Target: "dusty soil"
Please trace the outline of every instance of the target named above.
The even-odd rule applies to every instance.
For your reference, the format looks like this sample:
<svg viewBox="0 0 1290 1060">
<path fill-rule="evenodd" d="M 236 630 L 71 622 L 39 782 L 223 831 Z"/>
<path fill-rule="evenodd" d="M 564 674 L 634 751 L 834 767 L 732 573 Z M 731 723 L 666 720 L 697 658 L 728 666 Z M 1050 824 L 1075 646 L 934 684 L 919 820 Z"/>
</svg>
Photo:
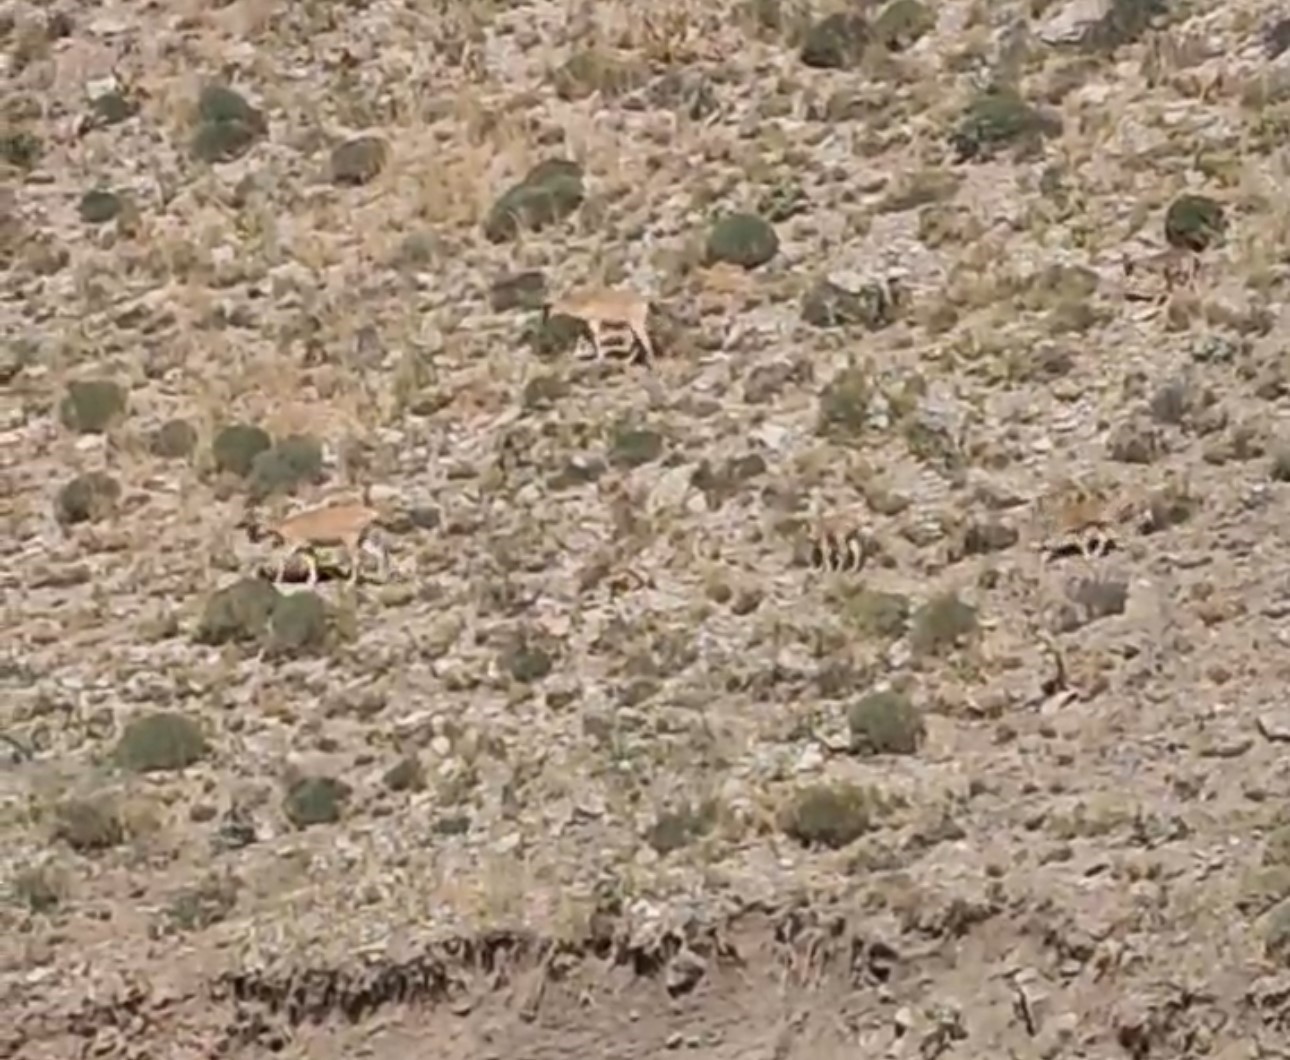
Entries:
<svg viewBox="0 0 1290 1060">
<path fill-rule="evenodd" d="M 1 185 L 0 564 L 0 1057 L 616 1057 L 1290 1057 L 1290 842 L 1285 617 L 1290 611 L 1287 132 L 1290 128 L 1290 29 L 1259 3 L 913 3 L 834 14 L 769 0 L 592 4 L 175 2 L 5 5 Z M 365 497 L 380 511 L 392 575 L 270 587 L 273 554 L 241 525 L 332 499 Z M 652 301 L 658 361 L 590 360 L 571 321 L 539 312 L 552 294 L 599 281 L 636 288 Z M 852 534 L 860 570 L 817 569 Z"/>
</svg>

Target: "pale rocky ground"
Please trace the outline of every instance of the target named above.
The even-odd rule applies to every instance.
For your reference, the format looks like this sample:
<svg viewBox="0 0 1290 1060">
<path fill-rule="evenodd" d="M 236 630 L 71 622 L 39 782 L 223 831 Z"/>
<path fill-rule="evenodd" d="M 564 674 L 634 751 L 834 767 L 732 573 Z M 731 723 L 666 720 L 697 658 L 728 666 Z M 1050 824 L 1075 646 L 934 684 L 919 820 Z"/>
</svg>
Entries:
<svg viewBox="0 0 1290 1060">
<path fill-rule="evenodd" d="M 1139 6 L 931 3 L 925 34 L 839 70 L 802 62 L 803 12 L 766 3 L 598 5 L 235 0 L 231 3 L 6 4 L 0 400 L 3 624 L 0 628 L 0 1057 L 635 1057 L 1290 1057 L 1290 828 L 1284 616 L 1290 613 L 1287 291 L 1290 34 L 1269 4 L 1171 3 L 1124 42 L 1078 43 Z M 327 638 L 293 653 L 276 642 L 205 644 L 199 633 L 209 599 L 267 558 L 240 528 L 250 481 L 216 468 L 212 440 L 231 421 L 323 443 L 321 478 L 264 501 L 272 513 L 368 489 L 387 518 L 391 581 L 323 582 Z M 551 291 L 603 279 L 648 292 L 669 335 L 657 364 L 595 363 L 532 343 L 535 308 L 498 309 L 495 281 L 535 269 Z M 1040 559 L 1037 504 L 1065 477 L 1092 478 L 1129 505 L 1183 497 L 1183 515 L 1123 524 L 1107 557 Z M 1159 306 L 1130 299 L 1121 261 L 1163 248 L 1165 210 L 1184 191 L 1221 203 L 1227 228 L 1204 252 L 1196 289 Z M 1027 148 L 959 160 L 950 133 L 992 76 L 1060 122 Z M 510 240 L 485 238 L 487 214 L 505 189 L 550 157 L 576 161 L 586 190 L 578 210 Z M 818 327 L 803 319 L 803 299 L 823 276 L 848 289 L 894 280 L 903 294 L 887 326 Z M 265 123 L 232 157 L 204 160 L 194 146 L 202 87 L 218 82 L 244 95 Z M 746 271 L 704 259 L 714 218 L 733 210 L 777 212 L 775 255 Z M 125 727 L 159 711 L 190 718 L 204 743 L 184 769 L 130 766 Z M 852 743 L 848 717 L 865 695 L 903 691 L 921 718 L 913 744 L 876 755 Z M 804 525 L 835 514 L 865 532 L 872 554 L 860 573 L 821 573 L 798 561 Z M 790 810 L 816 784 L 866 798 L 854 837 L 800 841 Z M 964 637 L 929 651 L 902 615 L 949 593 L 975 610 Z M 61 411 L 69 383 L 111 379 L 128 397 L 102 430 L 79 429 Z M 100 470 L 120 486 L 80 522 L 57 516 L 67 482 Z M 320 776 L 344 783 L 334 819 L 305 825 L 286 796 Z M 594 46 L 620 57 L 622 82 L 569 87 L 561 64 Z M 824 432 L 830 389 L 848 367 L 872 391 L 857 420 Z M 348 182 L 332 151 L 359 134 L 385 141 L 371 170 Z M 154 433 L 175 417 L 196 428 L 192 454 L 164 455 Z M 1053 641 L 1068 685 L 1053 689 Z"/>
</svg>

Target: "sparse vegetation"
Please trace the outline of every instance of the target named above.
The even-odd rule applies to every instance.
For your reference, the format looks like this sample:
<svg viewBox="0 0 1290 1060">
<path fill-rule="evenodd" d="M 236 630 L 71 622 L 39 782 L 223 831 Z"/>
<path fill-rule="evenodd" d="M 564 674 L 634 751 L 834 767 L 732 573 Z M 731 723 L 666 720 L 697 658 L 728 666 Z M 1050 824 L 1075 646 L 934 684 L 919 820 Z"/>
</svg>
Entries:
<svg viewBox="0 0 1290 1060">
<path fill-rule="evenodd" d="M 321 444 L 314 438 L 304 435 L 291 435 L 256 453 L 250 465 L 248 481 L 248 494 L 258 502 L 272 494 L 294 492 L 299 486 L 319 483 L 323 478 L 323 453 Z"/>
<path fill-rule="evenodd" d="M 743 213 L 732 213 L 718 219 L 712 227 L 707 241 L 706 258 L 709 263 L 728 263 L 747 269 L 754 269 L 767 263 L 775 256 L 779 248 L 778 236 L 770 223 L 755 214 Z"/>
<path fill-rule="evenodd" d="M 153 454 L 164 459 L 183 459 L 189 457 L 196 448 L 198 439 L 196 428 L 184 419 L 176 418 L 167 421 L 155 430 L 151 438 L 150 448 Z"/>
<path fill-rule="evenodd" d="M 496 243 L 512 239 L 524 230 L 539 231 L 566 218 L 581 206 L 585 197 L 582 170 L 575 162 L 562 159 L 550 159 L 535 166 L 524 178 L 500 196 L 489 212 L 484 225 L 484 233 L 489 240 Z"/>
<path fill-rule="evenodd" d="M 101 433 L 123 416 L 126 410 L 126 394 L 123 388 L 114 382 L 107 380 L 83 380 L 70 383 L 59 407 L 60 418 L 65 428 L 80 433 Z"/>
<path fill-rule="evenodd" d="M 113 799 L 90 799 L 76 797 L 63 802 L 55 809 L 53 839 L 64 841 L 72 850 L 82 854 L 93 854 L 117 846 L 126 839 L 126 831 L 118 803 Z"/>
<path fill-rule="evenodd" d="M 883 801 L 871 790 L 851 784 L 838 783 L 830 785 L 814 785 L 797 792 L 781 813 L 781 826 L 786 834 L 804 845 L 836 849 L 846 846 L 872 829 L 884 810 Z"/>
<path fill-rule="evenodd" d="M 126 726 L 116 747 L 114 756 L 117 764 L 130 771 L 142 773 L 181 770 L 195 763 L 205 756 L 208 748 L 200 727 L 191 717 L 171 712 L 155 712 L 135 718 Z"/>
<path fill-rule="evenodd" d="M 267 432 L 254 425 L 235 423 L 224 427 L 215 435 L 212 445 L 212 453 L 215 466 L 218 470 L 228 472 L 240 477 L 245 477 L 251 473 L 256 459 L 272 447 L 272 440 Z"/>
<path fill-rule="evenodd" d="M 283 810 L 286 817 L 296 829 L 304 829 L 314 826 L 332 824 L 340 820 L 352 793 L 352 788 L 343 781 L 327 776 L 306 776 L 295 779 L 289 786 L 284 801 Z"/>
<path fill-rule="evenodd" d="M 120 483 L 106 472 L 96 471 L 77 476 L 61 488 L 56 499 L 55 512 L 58 522 L 65 526 L 98 521 L 108 517 L 115 511 L 122 492 Z"/>
<path fill-rule="evenodd" d="M 200 643 L 216 645 L 232 642 L 257 640 L 268 630 L 270 620 L 282 596 L 271 583 L 249 576 L 215 592 L 208 600 L 194 637 Z"/>
<path fill-rule="evenodd" d="M 911 646 L 918 655 L 940 655 L 957 647 L 977 631 L 977 618 L 975 609 L 961 600 L 954 592 L 936 595 L 913 612 L 910 633 Z"/>
<path fill-rule="evenodd" d="M 250 104 L 238 91 L 220 84 L 211 84 L 203 88 L 197 102 L 197 122 L 191 142 L 191 150 L 194 157 L 208 163 L 231 162 L 241 157 L 268 134 L 268 124 L 262 112 Z"/>
<path fill-rule="evenodd" d="M 822 18 L 807 30 L 801 49 L 801 60 L 808 67 L 827 69 L 839 69 L 855 67 L 859 64 L 873 36 L 870 27 L 861 15 L 847 12 L 836 12 Z"/>
<path fill-rule="evenodd" d="M 317 594 L 309 592 L 297 592 L 279 597 L 275 603 L 269 619 L 269 646 L 274 653 L 287 655 L 318 652 L 325 647 L 328 635 L 328 617 L 326 605 Z"/>
<path fill-rule="evenodd" d="M 1178 197 L 1170 205 L 1165 215 L 1164 226 L 1165 241 L 1170 245 L 1197 252 L 1204 250 L 1221 239 L 1227 230 L 1226 216 L 1221 204 L 1204 195 L 1187 194 Z"/>
<path fill-rule="evenodd" d="M 336 146 L 330 157 L 330 175 L 333 183 L 343 186 L 357 186 L 369 183 L 377 177 L 387 164 L 390 152 L 388 142 L 376 136 L 355 137 Z"/>
<path fill-rule="evenodd" d="M 1011 89 L 995 87 L 976 97 L 965 110 L 951 136 L 951 144 L 959 161 L 984 161 L 992 159 L 1005 147 L 1019 154 L 1033 152 L 1044 139 L 1053 137 L 1061 131 L 1060 120 L 1035 108 Z"/>
<path fill-rule="evenodd" d="M 866 695 L 852 705 L 848 712 L 848 723 L 851 731 L 852 749 L 859 752 L 873 754 L 913 754 L 918 750 L 925 736 L 925 726 L 920 714 L 905 695 L 891 690 Z"/>
<path fill-rule="evenodd" d="M 471 1041 L 508 1055 L 1241 1056 L 1285 1038 L 1290 842 L 1282 792 L 1287 443 L 1285 146 L 1290 130 L 1286 19 L 1249 6 L 1067 2 L 678 0 L 625 4 L 215 3 L 171 11 L 61 0 L 0 10 L 5 92 L 0 111 L 0 519 L 8 549 L 0 574 L 0 996 L 11 999 L 0 1054 L 127 1056 L 371 1055 L 414 1041 L 432 1054 Z"/>
</svg>

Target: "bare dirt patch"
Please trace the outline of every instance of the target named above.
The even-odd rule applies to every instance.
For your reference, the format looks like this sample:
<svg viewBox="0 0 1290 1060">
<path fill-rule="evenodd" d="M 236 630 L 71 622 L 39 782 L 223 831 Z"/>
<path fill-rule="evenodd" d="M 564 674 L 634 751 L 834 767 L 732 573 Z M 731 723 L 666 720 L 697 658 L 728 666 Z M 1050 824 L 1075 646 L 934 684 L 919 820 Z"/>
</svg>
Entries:
<svg viewBox="0 0 1290 1060">
<path fill-rule="evenodd" d="M 234 3 L 10 5 L 1 10 L 0 399 L 0 1056 L 833 1056 L 1238 1057 L 1287 1053 L 1290 827 L 1285 812 L 1288 406 L 1285 23 L 1258 5 L 1145 0 L 1017 5 L 896 0 L 861 11 L 768 2 L 567 4 Z M 316 586 L 245 532 L 317 503 L 362 500 L 378 511 L 388 580 L 324 550 Z M 647 297 L 652 363 L 590 353 L 580 321 L 544 308 L 568 291 L 608 283 Z"/>
</svg>

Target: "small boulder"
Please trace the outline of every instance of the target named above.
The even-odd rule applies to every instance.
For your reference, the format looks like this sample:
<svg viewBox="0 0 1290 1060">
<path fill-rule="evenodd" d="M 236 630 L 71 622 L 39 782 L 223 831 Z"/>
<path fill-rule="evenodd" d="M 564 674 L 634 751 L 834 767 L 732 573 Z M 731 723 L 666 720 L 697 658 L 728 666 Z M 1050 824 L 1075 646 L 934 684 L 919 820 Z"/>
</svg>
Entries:
<svg viewBox="0 0 1290 1060">
<path fill-rule="evenodd" d="M 648 80 L 649 71 L 641 65 L 626 61 L 601 49 L 589 48 L 574 53 L 551 75 L 557 98 L 566 101 L 579 101 L 597 93 L 605 100 L 609 100 L 640 87 Z"/>
<path fill-rule="evenodd" d="M 892 324 L 897 317 L 898 301 L 893 290 L 879 283 L 865 283 L 855 290 L 851 290 L 822 277 L 807 292 L 803 299 L 801 313 L 802 321 L 816 327 L 825 328 L 858 325 L 874 331 Z"/>
<path fill-rule="evenodd" d="M 548 298 L 548 287 L 544 273 L 536 270 L 501 276 L 492 283 L 489 296 L 492 310 L 499 313 L 520 309 L 529 310 L 540 310 Z"/>
</svg>

